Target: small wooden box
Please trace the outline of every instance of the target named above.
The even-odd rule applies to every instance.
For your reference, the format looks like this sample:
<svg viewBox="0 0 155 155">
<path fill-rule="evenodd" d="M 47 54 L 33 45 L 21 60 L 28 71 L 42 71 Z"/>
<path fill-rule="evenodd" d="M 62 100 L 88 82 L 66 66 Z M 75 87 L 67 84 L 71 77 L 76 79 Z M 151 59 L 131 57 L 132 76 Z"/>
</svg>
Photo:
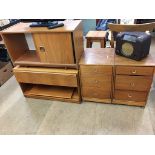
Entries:
<svg viewBox="0 0 155 155">
<path fill-rule="evenodd" d="M 0 86 L 1 86 L 13 75 L 12 70 L 13 68 L 11 63 L 9 62 L 1 62 L 0 60 Z"/>
</svg>

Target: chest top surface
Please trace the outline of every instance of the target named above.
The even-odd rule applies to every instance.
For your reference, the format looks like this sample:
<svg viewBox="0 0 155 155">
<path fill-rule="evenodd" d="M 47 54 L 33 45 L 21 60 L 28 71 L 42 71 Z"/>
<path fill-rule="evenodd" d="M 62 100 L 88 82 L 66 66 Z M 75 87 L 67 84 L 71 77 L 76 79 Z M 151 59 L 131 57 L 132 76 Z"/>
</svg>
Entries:
<svg viewBox="0 0 155 155">
<path fill-rule="evenodd" d="M 65 20 L 67 21 L 63 21 L 64 25 L 65 26 L 53 29 L 49 29 L 46 27 L 34 27 L 32 28 L 28 26 L 32 23 L 24 23 L 22 22 L 12 26 L 0 32 L 3 34 L 6 33 L 33 33 L 37 32 L 35 33 L 44 32 L 73 32 L 81 22 L 81 20 L 68 20 L 70 21 Z"/>
<path fill-rule="evenodd" d="M 81 56 L 80 65 L 113 65 L 114 63 L 114 49 L 112 48 L 88 48 L 86 49 L 85 50 L 85 51 L 82 57 Z"/>
<path fill-rule="evenodd" d="M 80 61 L 80 65 L 110 65 L 127 66 L 155 66 L 155 39 L 153 39 L 151 45 L 149 55 L 145 58 L 140 61 L 133 60 L 131 59 L 116 55 L 115 53 L 115 49 L 113 48 L 86 48 L 84 53 Z"/>
</svg>

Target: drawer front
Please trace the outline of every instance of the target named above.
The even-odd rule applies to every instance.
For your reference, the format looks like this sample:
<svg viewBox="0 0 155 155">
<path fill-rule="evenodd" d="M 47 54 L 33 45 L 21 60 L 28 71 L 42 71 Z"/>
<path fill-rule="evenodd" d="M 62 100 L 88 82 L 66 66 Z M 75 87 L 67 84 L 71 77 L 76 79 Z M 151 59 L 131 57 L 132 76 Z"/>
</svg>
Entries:
<svg viewBox="0 0 155 155">
<path fill-rule="evenodd" d="M 88 65 L 86 66 L 82 65 L 80 66 L 81 76 L 85 77 L 83 76 L 87 76 L 86 77 L 90 76 L 93 77 L 91 76 L 102 75 L 112 75 L 112 66 L 100 66 Z"/>
<path fill-rule="evenodd" d="M 152 67 L 135 67 L 121 66 L 117 66 L 116 69 L 116 74 L 129 75 L 145 75 L 148 76 L 146 75 L 150 76 L 153 75 L 154 68 Z"/>
<path fill-rule="evenodd" d="M 124 90 L 129 90 L 144 91 L 149 91 L 149 90 L 151 86 L 152 81 L 152 77 L 142 76 L 129 76 L 121 75 L 117 75 L 116 78 L 115 85 L 115 89 Z"/>
<path fill-rule="evenodd" d="M 122 91 L 116 90 L 114 96 L 115 99 L 120 100 L 135 101 L 140 101 L 138 102 L 146 101 L 147 97 L 147 92 L 143 92 L 131 91 Z"/>
<path fill-rule="evenodd" d="M 110 91 L 106 91 L 102 89 L 98 88 L 88 87 L 82 87 L 82 96 L 85 97 L 91 98 L 106 99 L 110 99 L 111 98 L 110 95 L 111 97 L 111 92 Z"/>
<path fill-rule="evenodd" d="M 72 74 L 58 73 L 60 72 L 54 73 L 50 73 L 45 71 L 45 73 L 42 68 L 42 72 L 35 71 L 31 72 L 33 71 L 21 71 L 21 70 L 19 71 L 15 69 L 14 72 L 16 78 L 18 82 L 25 83 L 39 84 L 52 85 L 65 86 L 72 87 L 76 87 L 77 85 L 77 78 L 76 74 Z"/>
<path fill-rule="evenodd" d="M 107 91 L 110 91 L 111 89 L 111 76 L 102 76 L 104 77 L 96 76 L 98 77 L 84 78 L 81 79 L 82 83 L 82 87 L 93 87 L 103 89 Z"/>
</svg>

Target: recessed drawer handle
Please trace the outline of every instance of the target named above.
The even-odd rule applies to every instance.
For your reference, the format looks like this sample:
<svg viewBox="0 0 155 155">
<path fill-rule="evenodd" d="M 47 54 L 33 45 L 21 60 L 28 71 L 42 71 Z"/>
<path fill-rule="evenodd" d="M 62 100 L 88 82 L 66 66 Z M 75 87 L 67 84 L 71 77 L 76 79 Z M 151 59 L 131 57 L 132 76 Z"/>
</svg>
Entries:
<svg viewBox="0 0 155 155">
<path fill-rule="evenodd" d="M 132 73 L 135 74 L 138 72 L 135 70 L 133 70 Z"/>
<path fill-rule="evenodd" d="M 130 84 L 133 88 L 135 85 L 134 83 L 130 83 Z"/>
<path fill-rule="evenodd" d="M 96 74 L 98 72 L 96 68 L 94 71 Z"/>
<path fill-rule="evenodd" d="M 98 80 L 95 80 L 95 83 L 98 83 Z"/>
<path fill-rule="evenodd" d="M 132 97 L 129 93 L 128 96 L 129 98 L 133 98 Z"/>
<path fill-rule="evenodd" d="M 39 48 L 41 52 L 45 52 L 45 48 L 42 46 L 39 47 Z"/>
</svg>

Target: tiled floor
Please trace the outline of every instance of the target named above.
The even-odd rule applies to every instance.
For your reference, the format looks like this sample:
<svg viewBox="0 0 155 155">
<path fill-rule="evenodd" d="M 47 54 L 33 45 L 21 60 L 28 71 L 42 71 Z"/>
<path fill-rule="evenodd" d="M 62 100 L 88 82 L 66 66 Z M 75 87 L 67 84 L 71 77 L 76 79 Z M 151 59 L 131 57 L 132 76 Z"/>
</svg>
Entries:
<svg viewBox="0 0 155 155">
<path fill-rule="evenodd" d="M 22 93 L 20 88 L 14 76 L 12 78 L 3 85 L 0 89 L 0 134 L 79 134 L 142 134 L 155 134 L 155 88 L 152 88 L 147 104 L 145 108 L 130 106 L 121 105 L 105 104 L 89 102 L 85 102 L 81 104 L 75 104 L 56 101 L 44 100 L 25 98 Z M 94 45 L 98 47 L 98 44 Z M 154 84 L 155 86 L 155 79 Z"/>
</svg>

